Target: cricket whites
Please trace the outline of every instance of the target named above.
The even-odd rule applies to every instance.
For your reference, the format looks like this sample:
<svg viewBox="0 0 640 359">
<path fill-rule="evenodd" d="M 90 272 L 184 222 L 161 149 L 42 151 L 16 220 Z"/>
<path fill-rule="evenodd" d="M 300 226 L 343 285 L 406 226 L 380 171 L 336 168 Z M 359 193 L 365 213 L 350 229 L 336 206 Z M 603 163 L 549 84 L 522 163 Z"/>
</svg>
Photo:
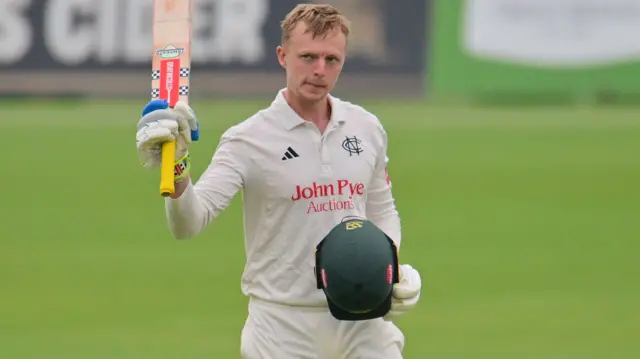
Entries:
<svg viewBox="0 0 640 359">
<path fill-rule="evenodd" d="M 151 94 L 152 99 L 159 99 L 166 100 L 172 109 L 178 100 L 188 103 L 191 59 L 190 55 L 191 37 L 191 24 L 192 4 L 195 0 L 154 0 L 153 27 L 153 40 Z M 176 145 L 175 140 L 162 144 L 162 157 L 160 185 L 160 194 L 165 197 L 173 195 L 175 191 L 174 180 L 174 169 Z"/>
</svg>

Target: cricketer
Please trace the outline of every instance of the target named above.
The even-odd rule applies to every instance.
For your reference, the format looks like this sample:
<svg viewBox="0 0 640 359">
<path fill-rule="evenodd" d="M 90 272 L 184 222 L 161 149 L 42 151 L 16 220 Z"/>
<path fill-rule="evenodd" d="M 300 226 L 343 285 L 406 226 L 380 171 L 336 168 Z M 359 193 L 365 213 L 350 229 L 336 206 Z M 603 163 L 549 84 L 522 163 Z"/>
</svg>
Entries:
<svg viewBox="0 0 640 359">
<path fill-rule="evenodd" d="M 390 311 L 383 317 L 366 320 L 341 320 L 331 317 L 323 291 L 317 288 L 314 272 L 314 250 L 325 235 L 346 217 L 353 216 L 365 218 L 386 233 L 399 250 L 401 241 L 401 224 L 387 170 L 387 135 L 378 117 L 359 106 L 330 95 L 345 64 L 350 27 L 349 20 L 333 6 L 324 4 L 299 4 L 281 21 L 282 41 L 276 50 L 277 59 L 286 72 L 286 87 L 278 91 L 270 105 L 230 128 L 223 134 L 207 169 L 195 183 L 191 180 L 189 147 L 196 139 L 190 133 L 198 127 L 197 117 L 189 105 L 179 102 L 172 110 L 166 107 L 144 112 L 137 129 L 137 151 L 145 168 L 159 168 L 161 161 L 160 150 L 162 143 L 176 139 L 175 195 L 165 198 L 166 216 L 171 233 L 180 240 L 196 236 L 223 211 L 238 192 L 242 190 L 246 261 L 241 280 L 241 291 L 249 298 L 248 313 L 241 335 L 241 355 L 245 359 L 401 359 L 406 339 L 392 319 L 411 311 L 419 301 L 421 289 L 420 273 L 409 264 L 400 265 L 400 282 L 393 286 L 393 303 Z M 326 354 L 328 345 L 333 347 L 332 355 Z M 320 335 L 329 340 L 318 341 Z"/>
</svg>

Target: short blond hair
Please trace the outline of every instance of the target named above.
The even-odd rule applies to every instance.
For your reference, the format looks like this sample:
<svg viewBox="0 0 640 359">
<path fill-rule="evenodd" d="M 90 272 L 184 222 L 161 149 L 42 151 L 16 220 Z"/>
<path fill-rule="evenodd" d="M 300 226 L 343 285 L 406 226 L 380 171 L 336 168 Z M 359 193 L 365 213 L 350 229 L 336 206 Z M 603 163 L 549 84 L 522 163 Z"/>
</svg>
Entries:
<svg viewBox="0 0 640 359">
<path fill-rule="evenodd" d="M 291 33 L 300 22 L 307 25 L 306 33 L 311 33 L 313 38 L 320 36 L 325 36 L 337 28 L 348 38 L 350 33 L 350 22 L 338 9 L 331 5 L 327 4 L 299 4 L 287 14 L 281 23 L 282 39 L 283 44 L 291 37 Z"/>
</svg>

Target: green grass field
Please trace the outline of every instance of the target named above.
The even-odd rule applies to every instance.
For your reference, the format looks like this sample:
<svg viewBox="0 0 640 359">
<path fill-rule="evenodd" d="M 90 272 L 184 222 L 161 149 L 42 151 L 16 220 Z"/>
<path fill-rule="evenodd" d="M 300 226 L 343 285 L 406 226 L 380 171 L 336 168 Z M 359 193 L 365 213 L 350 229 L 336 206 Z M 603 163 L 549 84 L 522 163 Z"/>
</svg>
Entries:
<svg viewBox="0 0 640 359">
<path fill-rule="evenodd" d="M 640 109 L 477 109 L 376 102 L 369 107 L 380 116 L 390 136 L 390 172 L 405 228 L 401 258 L 422 271 L 424 288 L 421 306 L 398 322 L 407 335 L 406 359 L 636 359 L 640 352 Z M 187 241 L 172 240 L 165 224 L 162 200 L 158 194 L 158 174 L 140 169 L 135 150 L 135 126 L 142 103 L 102 102 L 78 105 L 38 102 L 4 106 L 0 127 L 4 160 L 0 209 L 3 229 L 0 242 L 0 359 L 164 359 L 239 358 L 239 340 L 246 313 L 246 300 L 238 291 L 244 260 L 240 197 L 200 237 Z M 192 148 L 196 178 L 204 170 L 223 130 L 268 104 L 270 99 L 260 102 L 194 103 L 202 124 L 202 141 Z"/>
</svg>

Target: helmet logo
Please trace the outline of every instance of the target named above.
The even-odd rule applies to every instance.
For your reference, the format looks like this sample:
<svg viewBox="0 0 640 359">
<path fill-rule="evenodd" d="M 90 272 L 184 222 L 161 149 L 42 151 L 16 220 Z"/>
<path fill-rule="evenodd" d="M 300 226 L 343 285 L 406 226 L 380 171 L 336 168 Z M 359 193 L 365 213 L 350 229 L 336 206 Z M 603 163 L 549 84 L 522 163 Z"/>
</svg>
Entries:
<svg viewBox="0 0 640 359">
<path fill-rule="evenodd" d="M 363 227 L 363 222 L 361 221 L 348 221 L 350 222 L 346 222 L 345 227 L 347 231 L 358 229 Z"/>
<path fill-rule="evenodd" d="M 387 268 L 387 280 L 388 284 L 392 284 L 393 282 L 393 265 L 391 264 L 389 264 Z"/>
</svg>

